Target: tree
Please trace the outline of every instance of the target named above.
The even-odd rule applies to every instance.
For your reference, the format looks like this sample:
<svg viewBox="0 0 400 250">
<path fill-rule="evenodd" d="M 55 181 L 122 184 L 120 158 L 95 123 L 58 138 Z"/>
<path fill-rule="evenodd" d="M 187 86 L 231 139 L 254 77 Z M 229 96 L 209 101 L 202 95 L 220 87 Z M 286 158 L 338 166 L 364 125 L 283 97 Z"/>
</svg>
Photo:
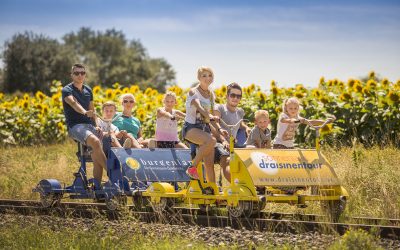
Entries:
<svg viewBox="0 0 400 250">
<path fill-rule="evenodd" d="M 128 43 L 123 33 L 114 29 L 108 30 L 104 32 L 96 32 L 88 28 L 83 27 L 76 33 L 72 32 L 64 36 L 65 45 L 71 46 L 80 57 L 80 61 L 87 66 L 90 76 L 88 79 L 92 84 L 101 84 L 107 86 L 112 86 L 115 82 L 119 82 L 123 84 L 139 84 L 142 88 L 153 87 L 160 91 L 165 91 L 165 85 L 172 83 L 175 78 L 175 73 L 169 63 L 163 59 L 151 59 L 147 54 L 146 50 L 138 40 L 134 40 Z"/>
<path fill-rule="evenodd" d="M 154 59 L 149 57 L 144 47 L 138 40 L 128 41 L 123 33 L 114 29 L 96 32 L 88 28 L 83 27 L 79 31 L 66 34 L 63 38 L 64 43 L 60 43 L 56 40 L 29 32 L 14 35 L 12 39 L 5 43 L 3 55 L 4 65 L 4 90 L 9 93 L 18 90 L 26 92 L 34 92 L 39 90 L 48 93 L 50 83 L 54 80 L 60 80 L 65 84 L 70 81 L 70 67 L 75 63 L 82 63 L 86 66 L 88 73 L 88 83 L 92 85 L 99 85 L 111 86 L 116 82 L 123 84 L 138 84 L 143 88 L 152 87 L 163 92 L 167 84 L 173 84 L 175 77 L 175 73 L 171 66 L 165 59 L 159 58 Z"/>
<path fill-rule="evenodd" d="M 48 94 L 51 82 L 56 79 L 65 79 L 73 61 L 74 61 L 73 55 L 69 54 L 55 39 L 48 38 L 43 35 L 37 35 L 30 32 L 24 32 L 26 33 L 14 35 L 11 41 L 5 42 L 5 49 L 3 53 L 4 65 L 4 88 L 5 92 L 13 92 L 17 90 L 28 92 L 34 92 L 39 90 Z"/>
</svg>

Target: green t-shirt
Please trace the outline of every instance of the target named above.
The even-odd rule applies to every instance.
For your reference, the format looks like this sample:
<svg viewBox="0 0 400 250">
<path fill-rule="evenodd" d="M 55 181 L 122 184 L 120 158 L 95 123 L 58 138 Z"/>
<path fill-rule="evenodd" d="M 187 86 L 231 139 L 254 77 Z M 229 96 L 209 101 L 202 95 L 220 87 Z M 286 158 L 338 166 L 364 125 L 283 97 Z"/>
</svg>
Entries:
<svg viewBox="0 0 400 250">
<path fill-rule="evenodd" d="M 122 115 L 120 113 L 115 115 L 120 117 L 117 118 L 117 119 L 112 122 L 120 131 L 123 130 L 125 130 L 130 134 L 136 139 L 138 138 L 138 134 L 141 125 L 139 120 L 135 117 L 131 116 L 132 117 L 129 117 Z"/>
</svg>

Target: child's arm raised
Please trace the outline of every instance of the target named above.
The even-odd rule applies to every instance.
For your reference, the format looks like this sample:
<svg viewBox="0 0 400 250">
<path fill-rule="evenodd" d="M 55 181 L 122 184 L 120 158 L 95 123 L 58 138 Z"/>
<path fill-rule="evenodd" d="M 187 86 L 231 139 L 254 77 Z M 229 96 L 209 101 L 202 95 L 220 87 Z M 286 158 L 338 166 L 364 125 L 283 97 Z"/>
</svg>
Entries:
<svg viewBox="0 0 400 250">
<path fill-rule="evenodd" d="M 179 119 L 185 119 L 186 115 L 186 114 L 178 110 L 175 110 L 175 116 Z"/>
<path fill-rule="evenodd" d="M 164 117 L 166 117 L 172 119 L 175 117 L 170 113 L 166 111 L 162 108 L 158 108 L 157 111 L 157 118 Z"/>
</svg>

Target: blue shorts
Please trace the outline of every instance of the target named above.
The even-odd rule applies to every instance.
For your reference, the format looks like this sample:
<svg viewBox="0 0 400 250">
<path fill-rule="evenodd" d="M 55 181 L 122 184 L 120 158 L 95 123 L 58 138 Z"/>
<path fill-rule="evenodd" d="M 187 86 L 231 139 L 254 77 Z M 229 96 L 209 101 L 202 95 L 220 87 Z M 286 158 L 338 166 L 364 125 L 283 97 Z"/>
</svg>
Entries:
<svg viewBox="0 0 400 250">
<path fill-rule="evenodd" d="M 98 133 L 98 132 L 95 127 L 91 124 L 77 124 L 68 130 L 68 132 L 69 136 L 75 140 L 79 141 L 81 143 L 86 145 L 86 141 L 87 139 L 90 135 L 94 135 L 99 138 Z"/>
<path fill-rule="evenodd" d="M 186 122 L 185 122 L 182 129 L 182 137 L 185 141 L 186 139 L 186 134 L 190 129 L 195 128 L 199 129 L 203 131 L 211 134 L 210 124 L 201 123 L 193 124 Z"/>
</svg>

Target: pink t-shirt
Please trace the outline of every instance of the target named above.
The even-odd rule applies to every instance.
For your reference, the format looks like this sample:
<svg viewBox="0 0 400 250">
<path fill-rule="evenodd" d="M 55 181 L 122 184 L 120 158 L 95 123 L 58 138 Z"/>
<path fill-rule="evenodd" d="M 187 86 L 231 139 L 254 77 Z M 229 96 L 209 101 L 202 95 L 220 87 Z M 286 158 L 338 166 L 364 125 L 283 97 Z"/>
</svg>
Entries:
<svg viewBox="0 0 400 250">
<path fill-rule="evenodd" d="M 159 141 L 179 141 L 178 136 L 177 124 L 177 120 L 171 120 L 170 118 L 163 116 L 160 117 L 156 119 L 156 140 Z M 173 110 L 171 115 L 175 115 L 175 110 Z"/>
</svg>

